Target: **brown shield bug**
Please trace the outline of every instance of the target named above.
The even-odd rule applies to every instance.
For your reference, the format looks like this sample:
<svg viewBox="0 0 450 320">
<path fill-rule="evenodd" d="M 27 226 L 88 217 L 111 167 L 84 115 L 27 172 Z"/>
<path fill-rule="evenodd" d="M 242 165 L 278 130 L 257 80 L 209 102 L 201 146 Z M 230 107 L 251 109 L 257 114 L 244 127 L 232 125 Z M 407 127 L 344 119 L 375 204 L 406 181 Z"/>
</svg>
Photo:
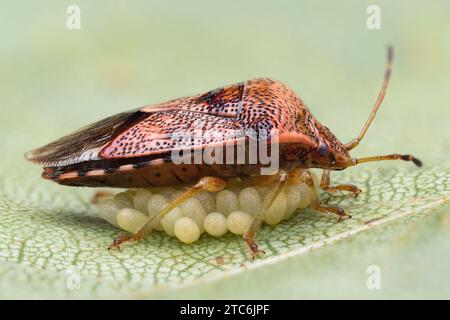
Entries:
<svg viewBox="0 0 450 320">
<path fill-rule="evenodd" d="M 158 216 L 140 228 L 135 234 L 119 236 L 110 247 L 118 248 L 122 243 L 137 241 L 146 237 L 155 227 L 163 216 L 200 191 L 216 192 L 224 188 L 228 179 L 237 177 L 254 184 L 263 184 L 273 186 L 244 236 L 246 246 L 251 250 L 253 257 L 260 251 L 254 240 L 263 217 L 285 185 L 293 181 L 304 181 L 312 188 L 318 187 L 306 168 L 324 168 L 320 186 L 325 192 L 348 191 L 356 197 L 361 192 L 356 186 L 349 184 L 330 186 L 330 170 L 340 170 L 366 162 L 398 159 L 412 162 L 418 166 L 422 166 L 421 161 L 411 155 L 392 154 L 355 159 L 348 153 L 360 143 L 371 124 L 383 100 L 391 73 L 393 50 L 388 48 L 388 62 L 382 86 L 371 114 L 357 137 L 346 144 L 340 142 L 329 129 L 316 120 L 304 103 L 290 88 L 280 82 L 269 79 L 256 79 L 216 89 L 208 92 L 134 110 L 107 118 L 26 154 L 28 160 L 44 165 L 43 177 L 63 185 L 97 187 L 102 186 L 135 188 L 181 184 L 190 185 L 186 190 L 163 209 Z M 175 162 L 173 156 L 175 150 L 191 151 L 187 159 L 192 159 L 196 152 L 212 148 L 248 146 L 252 140 L 265 141 L 271 151 L 276 145 L 278 152 L 279 170 L 271 175 L 260 175 L 261 169 L 267 165 L 258 158 L 252 162 L 247 149 L 243 161 L 238 161 L 235 153 L 232 157 L 233 163 L 210 163 L 190 161 L 182 163 Z M 336 213 L 340 219 L 348 217 L 342 208 L 325 206 L 318 201 L 312 206 L 316 210 Z M 182 132 L 190 134 L 199 128 L 203 135 L 183 139 L 176 135 Z M 208 135 L 204 132 L 220 133 L 215 135 Z M 227 148 L 224 153 L 232 154 Z"/>
</svg>

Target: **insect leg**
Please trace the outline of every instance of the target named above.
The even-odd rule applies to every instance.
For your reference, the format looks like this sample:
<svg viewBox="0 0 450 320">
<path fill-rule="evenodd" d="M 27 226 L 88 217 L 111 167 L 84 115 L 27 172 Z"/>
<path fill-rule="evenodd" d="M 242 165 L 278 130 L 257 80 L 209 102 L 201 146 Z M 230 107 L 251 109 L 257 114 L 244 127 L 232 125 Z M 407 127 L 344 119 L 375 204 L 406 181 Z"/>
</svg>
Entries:
<svg viewBox="0 0 450 320">
<path fill-rule="evenodd" d="M 322 176 L 320 184 L 320 187 L 325 191 L 331 193 L 333 193 L 339 190 L 344 191 L 350 191 L 355 199 L 361 192 L 359 188 L 352 184 L 345 184 L 333 186 L 330 186 L 330 170 L 324 170 Z"/>
<path fill-rule="evenodd" d="M 314 210 L 321 212 L 330 212 L 335 214 L 338 215 L 338 221 L 344 220 L 350 218 L 351 218 L 351 216 L 345 213 L 345 212 L 342 208 L 333 206 L 329 207 L 322 206 L 319 196 L 311 202 L 311 208 Z M 311 175 L 309 171 L 305 171 L 302 176 L 303 181 L 311 188 L 315 191 L 316 187 L 315 182 Z M 329 175 L 328 178 L 329 180 Z"/>
<path fill-rule="evenodd" d="M 259 249 L 257 245 L 254 240 L 257 233 L 262 223 L 263 218 L 266 212 L 271 206 L 286 184 L 288 179 L 288 174 L 284 171 L 280 170 L 277 176 L 277 180 L 275 185 L 271 192 L 266 196 L 261 207 L 253 219 L 247 231 L 243 236 L 245 244 L 250 251 L 253 259 L 257 257 L 258 253 L 264 253 L 264 251 Z M 273 176 L 261 176 L 260 182 L 263 182 L 264 178 L 269 179 L 273 179 Z"/>
<path fill-rule="evenodd" d="M 120 246 L 125 243 L 135 242 L 145 238 L 157 227 L 161 219 L 171 211 L 200 192 L 204 191 L 213 192 L 217 192 L 225 188 L 227 182 L 220 178 L 207 176 L 200 179 L 199 182 L 188 189 L 176 198 L 161 210 L 161 212 L 141 227 L 139 229 L 136 233 L 131 235 L 129 234 L 118 236 L 113 242 L 108 249 L 118 249 L 120 252 Z"/>
</svg>

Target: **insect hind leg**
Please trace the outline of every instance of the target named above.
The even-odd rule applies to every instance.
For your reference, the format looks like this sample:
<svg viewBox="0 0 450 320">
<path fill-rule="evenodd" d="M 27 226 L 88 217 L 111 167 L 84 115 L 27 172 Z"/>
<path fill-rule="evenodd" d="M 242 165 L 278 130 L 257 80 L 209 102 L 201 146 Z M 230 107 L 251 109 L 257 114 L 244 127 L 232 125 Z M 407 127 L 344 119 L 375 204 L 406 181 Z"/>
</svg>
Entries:
<svg viewBox="0 0 450 320">
<path fill-rule="evenodd" d="M 288 181 L 288 176 L 287 172 L 280 170 L 278 174 L 273 176 L 258 176 L 258 180 L 257 184 L 261 185 L 274 184 L 274 186 L 270 193 L 266 196 L 260 208 L 256 214 L 247 230 L 243 236 L 245 245 L 251 253 L 251 256 L 254 260 L 260 253 L 264 255 L 265 251 L 259 249 L 255 241 L 255 237 L 261 226 L 263 218 L 265 214 L 270 208 Z M 275 183 L 274 178 L 276 178 Z"/>
<path fill-rule="evenodd" d="M 136 233 L 120 235 L 114 239 L 113 243 L 109 246 L 108 250 L 115 249 L 120 251 L 121 245 L 136 242 L 146 238 L 153 230 L 155 230 L 162 218 L 174 209 L 186 201 L 202 191 L 213 192 L 217 192 L 225 188 L 227 182 L 221 178 L 206 176 L 199 180 L 199 182 L 188 189 L 163 208 L 158 214 L 141 227 L 140 227 Z"/>
</svg>

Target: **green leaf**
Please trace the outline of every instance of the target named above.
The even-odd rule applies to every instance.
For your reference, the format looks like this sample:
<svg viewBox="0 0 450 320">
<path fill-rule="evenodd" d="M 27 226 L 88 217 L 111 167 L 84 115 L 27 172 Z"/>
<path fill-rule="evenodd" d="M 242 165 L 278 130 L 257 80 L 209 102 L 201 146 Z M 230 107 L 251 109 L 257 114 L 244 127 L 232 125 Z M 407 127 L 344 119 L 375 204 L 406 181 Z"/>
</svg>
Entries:
<svg viewBox="0 0 450 320">
<path fill-rule="evenodd" d="M 344 207 L 355 218 L 338 223 L 333 216 L 307 211 L 300 212 L 293 218 L 274 227 L 264 226 L 258 236 L 258 244 L 267 251 L 265 257 L 254 262 L 250 260 L 239 236 L 228 235 L 220 239 L 204 236 L 195 244 L 185 245 L 163 233 L 155 233 L 146 241 L 126 248 L 123 252 L 110 254 L 106 248 L 119 231 L 95 216 L 95 209 L 89 205 L 90 190 L 81 191 L 53 186 L 49 188 L 49 183 L 28 179 L 26 173 L 15 172 L 13 176 L 5 174 L 0 187 L 0 256 L 3 262 L 0 269 L 2 288 L 2 294 L 33 297 L 130 297 L 149 297 L 156 294 L 170 293 L 180 287 L 215 281 L 276 264 L 291 257 L 301 256 L 377 227 L 396 222 L 411 224 L 450 200 L 450 170 L 447 164 L 447 170 L 442 170 L 440 166 L 423 169 L 396 170 L 390 169 L 365 171 L 361 174 L 346 175 L 344 181 L 350 181 L 364 188 L 358 200 L 343 196 L 324 196 L 326 203 Z"/>
<path fill-rule="evenodd" d="M 266 2 L 250 0 L 234 6 L 227 2 L 194 1 L 173 5 L 162 2 L 134 2 L 132 6 L 118 8 L 117 4 L 79 0 L 82 21 L 80 30 L 67 30 L 65 22 L 65 5 L 42 1 L 19 7 L 13 0 L 3 4 L 0 13 L 0 95 L 2 99 L 0 111 L 0 298 L 393 298 L 450 298 L 450 240 L 450 133 L 448 129 L 450 73 L 449 11 L 450 4 L 443 1 L 425 8 L 418 2 L 409 2 L 407 7 L 394 1 L 380 1 L 382 12 L 382 30 L 368 30 L 365 25 L 366 7 L 357 0 L 327 3 L 307 1 Z M 368 116 L 380 86 L 385 62 L 385 50 L 388 43 L 395 47 L 393 73 L 386 97 L 374 123 L 352 157 L 410 152 L 425 162 L 425 167 L 420 169 L 402 161 L 363 165 L 332 174 L 332 183 L 354 183 L 364 191 L 357 200 L 339 195 L 324 195 L 325 204 L 341 206 L 354 217 L 338 224 L 333 216 L 304 211 L 275 227 L 264 226 L 257 239 L 267 256 L 254 262 L 249 260 L 240 237 L 231 235 L 218 239 L 205 236 L 192 245 L 185 245 L 161 233 L 152 234 L 147 241 L 125 248 L 124 252 L 112 255 L 105 249 L 120 231 L 98 218 L 89 202 L 94 190 L 64 187 L 40 179 L 41 169 L 23 160 L 24 152 L 107 116 L 144 105 L 207 91 L 216 87 L 266 75 L 284 81 L 307 103 L 314 115 L 344 142 L 353 139 Z M 381 269 L 381 290 L 369 290 L 367 268 L 374 265 Z"/>
</svg>

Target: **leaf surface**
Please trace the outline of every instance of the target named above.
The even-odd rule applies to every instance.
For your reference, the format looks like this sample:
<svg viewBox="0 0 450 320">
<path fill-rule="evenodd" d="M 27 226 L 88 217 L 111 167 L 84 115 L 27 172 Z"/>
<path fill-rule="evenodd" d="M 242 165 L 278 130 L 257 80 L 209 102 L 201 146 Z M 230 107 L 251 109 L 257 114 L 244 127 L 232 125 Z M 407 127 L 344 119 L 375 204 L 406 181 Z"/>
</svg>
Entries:
<svg viewBox="0 0 450 320">
<path fill-rule="evenodd" d="M 448 256 L 450 232 L 450 132 L 449 128 L 450 44 L 449 1 L 438 1 L 427 8 L 414 0 L 407 5 L 391 1 L 378 1 L 382 11 L 382 30 L 368 30 L 366 8 L 360 1 L 333 2 L 301 1 L 269 2 L 250 0 L 235 5 L 228 1 L 214 2 L 203 0 L 174 4 L 150 1 L 135 2 L 130 6 L 79 0 L 82 20 L 80 31 L 66 28 L 66 6 L 48 0 L 20 6 L 14 1 L 4 2 L 0 11 L 0 98 L 0 298 L 12 298 L 383 298 L 450 297 L 450 260 Z M 380 86 L 385 65 L 385 49 L 391 43 L 395 50 L 392 78 L 382 107 L 363 141 L 351 154 L 355 157 L 394 153 L 411 153 L 426 163 L 422 170 L 402 161 L 363 165 L 332 174 L 332 183 L 354 183 L 364 191 L 356 200 L 340 195 L 323 195 L 327 204 L 341 206 L 354 217 L 339 224 L 334 216 L 305 211 L 275 227 L 264 226 L 257 239 L 267 256 L 254 262 L 249 260 L 240 237 L 231 234 L 219 239 L 205 236 L 193 245 L 184 245 L 164 234 L 154 234 L 147 241 L 128 247 L 120 254 L 110 255 L 106 248 L 119 231 L 97 217 L 89 201 L 94 190 L 62 187 L 40 179 L 41 170 L 23 159 L 25 152 L 108 116 L 147 105 L 208 91 L 217 87 L 263 76 L 281 80 L 297 92 L 316 117 L 344 142 L 353 139 L 367 118 Z M 367 267 L 373 265 L 381 267 L 381 290 L 369 290 Z"/>
<path fill-rule="evenodd" d="M 265 257 L 256 261 L 251 261 L 243 245 L 241 237 L 230 234 L 218 239 L 205 235 L 195 244 L 185 245 L 163 233 L 156 233 L 150 236 L 147 241 L 126 247 L 123 252 L 111 254 L 105 249 L 119 231 L 95 216 L 96 208 L 89 205 L 90 190 L 81 191 L 53 186 L 49 187 L 49 182 L 27 179 L 27 173 L 8 176 L 0 184 L 0 256 L 3 262 L 0 272 L 3 284 L 23 294 L 30 295 L 36 294 L 51 297 L 144 297 L 194 283 L 213 281 L 275 264 L 287 258 L 308 254 L 311 250 L 321 248 L 379 226 L 397 221 L 411 223 L 421 218 L 434 209 L 447 203 L 450 198 L 450 170 L 442 170 L 440 166 L 423 169 L 397 170 L 390 169 L 365 171 L 361 174 L 346 175 L 345 179 L 363 187 L 363 192 L 358 199 L 341 196 L 323 195 L 326 203 L 344 207 L 354 218 L 338 223 L 334 216 L 316 213 L 308 210 L 299 212 L 295 217 L 274 227 L 264 226 L 258 236 L 258 244 L 267 251 Z M 41 288 L 31 293 L 27 288 L 34 282 Z"/>
</svg>

